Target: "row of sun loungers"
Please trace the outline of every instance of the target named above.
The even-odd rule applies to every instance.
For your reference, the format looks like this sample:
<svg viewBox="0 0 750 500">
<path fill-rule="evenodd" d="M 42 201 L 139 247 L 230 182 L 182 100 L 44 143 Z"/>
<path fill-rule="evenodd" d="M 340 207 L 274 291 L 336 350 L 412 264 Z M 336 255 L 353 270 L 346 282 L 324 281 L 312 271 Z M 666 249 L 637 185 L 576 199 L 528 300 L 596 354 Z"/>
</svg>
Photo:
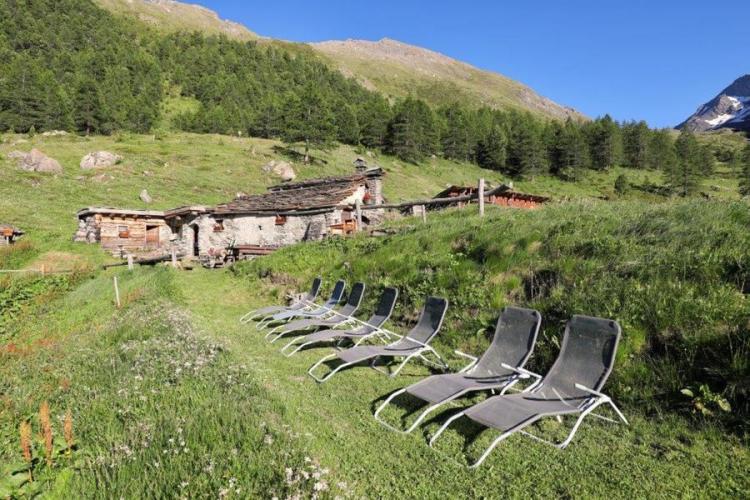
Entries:
<svg viewBox="0 0 750 500">
<path fill-rule="evenodd" d="M 436 409 L 471 393 L 488 391 L 494 395 L 448 418 L 429 440 L 430 447 L 454 421 L 467 418 L 481 425 L 501 432 L 471 467 L 478 467 L 500 442 L 516 432 L 563 449 L 570 443 L 585 417 L 590 415 L 611 422 L 615 420 L 593 413 L 601 405 L 609 405 L 621 421 L 627 424 L 627 420 L 611 399 L 600 391 L 612 370 L 621 330 L 619 324 L 613 320 L 576 315 L 567 323 L 558 357 L 544 377 L 523 368 L 533 352 L 542 321 L 540 313 L 534 310 L 507 306 L 498 319 L 491 344 L 479 359 L 455 350 L 458 355 L 473 359 L 471 363 L 459 372 L 434 375 L 390 394 L 375 411 L 374 417 L 386 427 L 399 433 L 410 433 Z M 318 344 L 333 345 L 340 350 L 321 359 L 308 370 L 309 375 L 321 384 L 345 368 L 367 362 L 375 369 L 394 378 L 411 359 L 418 359 L 445 372 L 449 367 L 430 343 L 440 330 L 448 307 L 448 300 L 437 297 L 428 297 L 416 325 L 403 337 L 383 328 L 393 311 L 398 295 L 397 288 L 384 288 L 372 317 L 363 322 L 355 317 L 365 293 L 365 284 L 356 282 L 343 307 L 336 310 L 344 295 L 346 285 L 343 280 L 337 281 L 328 300 L 321 307 L 315 303 L 321 288 L 321 279 L 316 277 L 308 294 L 289 306 L 272 306 L 247 313 L 240 321 L 246 323 L 256 320 L 258 329 L 271 328 L 266 337 L 273 342 L 294 332 L 313 331 L 293 338 L 281 350 L 287 357 Z M 405 395 L 427 404 L 411 424 L 402 429 L 386 421 L 381 414 L 386 407 Z M 578 417 L 569 434 L 562 442 L 554 443 L 532 434 L 527 428 L 542 418 L 555 417 L 560 421 L 566 414 Z M 382 369 L 379 363 L 401 359 L 391 372 Z M 381 344 L 364 344 L 375 337 Z M 528 384 L 521 391 L 516 386 L 522 381 Z M 340 347 L 347 344 L 354 345 L 346 350 Z M 325 365 L 327 373 L 319 373 Z"/>
</svg>

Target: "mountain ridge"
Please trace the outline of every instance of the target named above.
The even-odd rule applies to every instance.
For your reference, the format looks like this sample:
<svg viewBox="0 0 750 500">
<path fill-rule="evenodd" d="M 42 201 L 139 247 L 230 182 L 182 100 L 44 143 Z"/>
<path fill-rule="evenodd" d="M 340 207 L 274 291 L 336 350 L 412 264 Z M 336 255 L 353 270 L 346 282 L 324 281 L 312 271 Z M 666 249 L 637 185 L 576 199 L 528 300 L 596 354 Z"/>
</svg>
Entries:
<svg viewBox="0 0 750 500">
<path fill-rule="evenodd" d="M 703 104 L 689 117 L 675 128 L 679 129 L 686 128 L 695 132 L 703 132 L 725 128 L 740 131 L 750 131 L 750 73 L 738 78 L 731 84 L 725 88 L 711 100 Z"/>
</svg>

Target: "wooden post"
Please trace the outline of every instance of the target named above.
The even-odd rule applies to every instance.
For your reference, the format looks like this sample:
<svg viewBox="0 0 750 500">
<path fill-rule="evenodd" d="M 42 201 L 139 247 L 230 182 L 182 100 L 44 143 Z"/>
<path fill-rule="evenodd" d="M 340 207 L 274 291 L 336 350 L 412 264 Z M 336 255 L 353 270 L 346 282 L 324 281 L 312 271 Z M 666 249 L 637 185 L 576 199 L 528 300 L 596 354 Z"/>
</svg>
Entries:
<svg viewBox="0 0 750 500">
<path fill-rule="evenodd" d="M 361 231 L 362 229 L 362 210 L 361 203 L 360 199 L 356 199 L 355 202 L 355 208 L 357 227 L 357 231 Z"/>
<path fill-rule="evenodd" d="M 134 262 L 132 253 L 127 255 L 127 260 L 128 270 L 130 270 L 130 271 L 134 270 Z"/>
<path fill-rule="evenodd" d="M 478 185 L 478 195 L 479 213 L 480 217 L 484 217 L 484 200 L 485 182 L 484 178 L 480 178 Z"/>
<path fill-rule="evenodd" d="M 177 264 L 176 249 L 174 243 L 171 248 L 171 258 L 172 266 L 173 268 L 177 268 Z"/>
<path fill-rule="evenodd" d="M 121 308 L 120 297 L 118 283 L 117 276 L 114 276 L 114 286 L 116 302 L 116 306 L 118 309 Z"/>
<path fill-rule="evenodd" d="M 422 219 L 423 223 L 426 223 L 427 221 L 426 205 L 421 205 Z"/>
</svg>

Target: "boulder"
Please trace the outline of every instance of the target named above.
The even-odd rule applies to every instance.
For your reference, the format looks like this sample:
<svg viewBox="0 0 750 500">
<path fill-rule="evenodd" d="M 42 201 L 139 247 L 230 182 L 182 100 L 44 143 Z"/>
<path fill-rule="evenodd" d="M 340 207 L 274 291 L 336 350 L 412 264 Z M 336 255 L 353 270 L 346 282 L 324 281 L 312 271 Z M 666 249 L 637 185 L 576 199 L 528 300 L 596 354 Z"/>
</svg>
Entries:
<svg viewBox="0 0 750 500">
<path fill-rule="evenodd" d="M 143 189 L 140 194 L 139 196 L 140 200 L 147 204 L 149 204 L 153 201 L 151 197 L 146 189 Z"/>
<path fill-rule="evenodd" d="M 29 153 L 25 153 L 17 151 L 11 152 L 8 157 L 18 160 L 18 167 L 25 171 L 36 172 L 54 173 L 57 174 L 62 173 L 63 169 L 58 161 L 46 155 L 37 149 L 32 149 Z"/>
<path fill-rule="evenodd" d="M 266 173 L 272 173 L 280 177 L 284 181 L 291 181 L 296 178 L 296 174 L 292 166 L 288 162 L 282 161 L 273 160 L 268 163 L 262 167 L 262 171 Z"/>
<path fill-rule="evenodd" d="M 47 131 L 42 133 L 41 135 L 46 137 L 65 136 L 67 135 L 67 132 L 62 130 L 53 130 L 51 131 Z"/>
<path fill-rule="evenodd" d="M 123 159 L 121 156 L 107 151 L 98 151 L 87 154 L 83 157 L 80 163 L 80 168 L 86 170 L 104 168 L 112 167 Z"/>
</svg>

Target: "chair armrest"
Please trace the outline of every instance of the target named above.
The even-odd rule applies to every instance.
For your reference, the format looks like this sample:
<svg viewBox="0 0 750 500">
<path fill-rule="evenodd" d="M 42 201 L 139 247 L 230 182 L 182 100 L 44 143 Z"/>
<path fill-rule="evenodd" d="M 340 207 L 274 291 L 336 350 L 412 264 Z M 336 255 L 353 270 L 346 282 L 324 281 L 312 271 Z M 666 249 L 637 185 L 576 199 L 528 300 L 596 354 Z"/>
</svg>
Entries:
<svg viewBox="0 0 750 500">
<path fill-rule="evenodd" d="M 574 386 L 578 389 L 607 400 L 611 399 L 610 398 L 610 397 L 603 393 L 599 391 L 594 390 L 583 385 L 575 382 Z"/>
<path fill-rule="evenodd" d="M 455 354 L 470 360 L 469 364 L 462 368 L 458 373 L 464 373 L 469 370 L 478 362 L 478 358 L 474 356 L 470 355 L 459 350 L 454 350 Z"/>
<path fill-rule="evenodd" d="M 511 370 L 515 372 L 523 379 L 534 378 L 538 381 L 544 378 L 540 375 L 525 369 L 521 367 L 514 367 L 505 363 L 502 363 L 501 366 L 506 369 Z"/>
</svg>

